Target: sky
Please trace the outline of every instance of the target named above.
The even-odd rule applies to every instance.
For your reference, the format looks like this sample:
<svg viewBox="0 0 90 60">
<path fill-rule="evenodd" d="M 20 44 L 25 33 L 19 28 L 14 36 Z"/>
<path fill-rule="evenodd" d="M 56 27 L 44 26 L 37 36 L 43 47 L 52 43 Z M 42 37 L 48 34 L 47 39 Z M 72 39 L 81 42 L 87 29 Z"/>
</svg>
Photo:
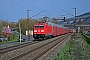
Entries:
<svg viewBox="0 0 90 60">
<path fill-rule="evenodd" d="M 19 22 L 17 21 L 21 18 L 27 18 L 27 10 L 31 10 L 29 12 L 29 17 L 31 17 L 33 19 L 37 19 L 41 18 L 45 16 L 47 16 L 51 18 L 56 18 L 60 17 L 61 18 L 65 16 L 67 18 L 74 17 L 71 15 L 74 15 L 75 10 L 72 8 L 76 8 L 76 16 L 80 15 L 87 12 L 90 12 L 90 0 L 0 0 L 0 20 L 4 19 L 2 20 L 8 20 L 10 22 Z"/>
</svg>

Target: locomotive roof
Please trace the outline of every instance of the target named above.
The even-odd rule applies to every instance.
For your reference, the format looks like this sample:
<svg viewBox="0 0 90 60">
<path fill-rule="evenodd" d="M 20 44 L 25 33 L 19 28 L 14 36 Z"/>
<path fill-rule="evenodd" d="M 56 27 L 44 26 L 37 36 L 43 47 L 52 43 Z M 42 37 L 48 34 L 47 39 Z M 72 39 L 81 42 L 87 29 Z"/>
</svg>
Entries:
<svg viewBox="0 0 90 60">
<path fill-rule="evenodd" d="M 65 28 L 67 27 L 65 27 L 61 24 L 57 24 L 50 22 L 38 22 L 34 24 L 42 24 L 46 23 L 46 24 L 58 27 Z"/>
</svg>

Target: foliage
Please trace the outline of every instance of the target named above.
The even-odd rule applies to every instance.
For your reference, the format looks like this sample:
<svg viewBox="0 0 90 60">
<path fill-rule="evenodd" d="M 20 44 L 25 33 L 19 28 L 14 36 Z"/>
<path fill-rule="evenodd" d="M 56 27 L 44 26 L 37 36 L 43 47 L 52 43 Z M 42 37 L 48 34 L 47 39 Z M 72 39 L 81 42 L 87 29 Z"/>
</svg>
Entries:
<svg viewBox="0 0 90 60">
<path fill-rule="evenodd" d="M 12 42 L 16 42 L 18 38 L 19 37 L 14 36 L 14 39 L 12 40 L 1 42 L 0 43 L 1 44 L 6 44 Z M 17 42 L 17 43 L 18 43 L 19 42 Z"/>
<path fill-rule="evenodd" d="M 68 42 L 67 42 L 65 47 L 60 51 L 54 59 L 55 60 L 73 60 L 74 58 L 74 53 L 73 52 L 74 48 L 73 47 L 72 49 L 73 45 L 72 43 L 74 43 L 70 41 Z"/>
<path fill-rule="evenodd" d="M 10 22 L 9 24 L 10 28 L 17 28 L 18 27 L 18 23 L 16 22 Z"/>
<path fill-rule="evenodd" d="M 82 38 L 85 40 L 86 40 L 87 43 L 90 44 L 90 37 L 89 37 L 84 34 L 82 34 Z"/>
<path fill-rule="evenodd" d="M 6 27 L 3 27 L 2 32 L 3 33 L 7 34 L 11 34 L 12 33 L 10 28 Z"/>
<path fill-rule="evenodd" d="M 8 21 L 6 20 L 1 20 L 1 22 L 2 26 L 7 27 L 8 25 Z"/>
<path fill-rule="evenodd" d="M 67 44 L 66 42 L 66 46 L 57 54 L 58 55 L 54 57 L 54 60 L 90 60 L 90 44 L 88 44 L 82 39 L 83 37 L 83 35 L 79 34 L 74 37 L 77 37 L 73 39 L 75 40 L 70 40 Z M 86 40 L 85 37 L 84 39 Z M 89 41 L 90 41 L 90 40 L 89 39 Z"/>
<path fill-rule="evenodd" d="M 12 41 L 13 39 L 13 35 L 8 35 L 8 41 Z"/>
<path fill-rule="evenodd" d="M 2 24 L 0 22 L 0 34 L 2 32 L 2 28 L 3 28 Z"/>
<path fill-rule="evenodd" d="M 22 34 L 25 34 L 25 31 L 32 30 L 33 30 L 33 26 L 35 22 L 38 22 L 36 20 L 32 19 L 26 20 L 28 19 L 21 19 L 23 18 L 19 19 L 18 23 L 20 23 L 20 27 L 21 27 Z"/>
<path fill-rule="evenodd" d="M 28 20 L 24 18 L 22 18 L 18 20 L 18 22 L 9 22 L 6 20 L 1 20 L 0 23 L 0 33 L 1 31 L 3 26 L 6 27 L 9 25 L 10 28 L 13 29 L 18 29 L 17 31 L 19 32 L 19 24 L 20 23 L 22 31 L 22 34 L 25 34 L 25 31 L 29 30 L 33 30 L 33 26 L 35 22 L 36 22 L 38 21 L 34 19 L 30 19 Z"/>
</svg>

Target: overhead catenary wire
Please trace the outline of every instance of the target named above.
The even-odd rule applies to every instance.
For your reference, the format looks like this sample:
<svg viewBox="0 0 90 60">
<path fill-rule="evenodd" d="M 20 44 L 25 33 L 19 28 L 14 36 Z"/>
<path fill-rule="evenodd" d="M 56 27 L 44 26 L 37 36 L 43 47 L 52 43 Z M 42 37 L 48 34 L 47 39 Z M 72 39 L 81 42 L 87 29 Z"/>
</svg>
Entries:
<svg viewBox="0 0 90 60">
<path fill-rule="evenodd" d="M 18 0 L 21 2 L 28 5 L 28 6 L 32 6 L 24 1 L 20 0 Z M 42 10 L 40 8 L 33 6 L 34 7 L 39 10 Z M 34 12 L 36 13 L 36 9 L 35 11 L 33 9 L 33 13 Z M 31 10 L 30 9 L 30 11 L 31 11 Z"/>
<path fill-rule="evenodd" d="M 68 14 L 64 14 L 66 15 L 69 15 L 73 16 L 73 15 L 67 12 L 62 9 L 59 8 L 55 5 L 55 7 L 64 12 Z M 53 3 L 49 0 L 53 5 L 54 5 L 54 3 Z"/>
<path fill-rule="evenodd" d="M 11 0 L 6 0 L 9 2 L 13 3 L 14 4 L 27 10 L 29 8 L 27 8 L 23 6 L 18 4 Z"/>
<path fill-rule="evenodd" d="M 32 6 L 31 5 L 25 2 L 26 1 L 18 0 L 21 1 L 23 3 L 27 4 L 29 6 Z M 35 6 L 33 6 L 31 7 L 34 7 L 38 9 L 39 10 L 41 9 Z"/>
<path fill-rule="evenodd" d="M 64 12 L 68 14 L 66 15 L 69 15 L 73 16 L 73 15 L 67 12 L 62 9 L 60 9 Z"/>
<path fill-rule="evenodd" d="M 27 10 L 29 10 L 29 9 L 19 4 L 18 4 L 11 0 L 6 0 L 9 2 L 13 3 L 14 4 Z M 46 11 L 47 10 L 43 10 L 43 11 L 32 16 L 30 18 L 34 17 Z M 30 11 L 31 11 L 31 10 L 30 9 Z"/>
<path fill-rule="evenodd" d="M 53 7 L 54 12 L 55 11 L 59 14 L 60 14 L 56 9 L 45 0 L 44 0 L 52 9 Z"/>
<path fill-rule="evenodd" d="M 56 5 L 49 0 L 51 3 L 53 5 L 60 10 Z"/>
<path fill-rule="evenodd" d="M 47 10 L 44 10 L 30 17 L 31 18 L 36 16 L 46 11 Z"/>
</svg>

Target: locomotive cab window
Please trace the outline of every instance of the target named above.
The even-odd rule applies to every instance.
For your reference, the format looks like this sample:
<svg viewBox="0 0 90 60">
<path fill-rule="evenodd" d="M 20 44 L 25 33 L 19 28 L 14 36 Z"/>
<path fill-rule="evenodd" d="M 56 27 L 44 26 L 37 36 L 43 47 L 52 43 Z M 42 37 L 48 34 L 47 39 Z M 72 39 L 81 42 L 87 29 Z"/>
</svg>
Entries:
<svg viewBox="0 0 90 60">
<path fill-rule="evenodd" d="M 44 26 L 35 26 L 35 28 L 44 28 Z"/>
<path fill-rule="evenodd" d="M 40 26 L 40 28 L 44 28 L 44 26 Z"/>
</svg>

